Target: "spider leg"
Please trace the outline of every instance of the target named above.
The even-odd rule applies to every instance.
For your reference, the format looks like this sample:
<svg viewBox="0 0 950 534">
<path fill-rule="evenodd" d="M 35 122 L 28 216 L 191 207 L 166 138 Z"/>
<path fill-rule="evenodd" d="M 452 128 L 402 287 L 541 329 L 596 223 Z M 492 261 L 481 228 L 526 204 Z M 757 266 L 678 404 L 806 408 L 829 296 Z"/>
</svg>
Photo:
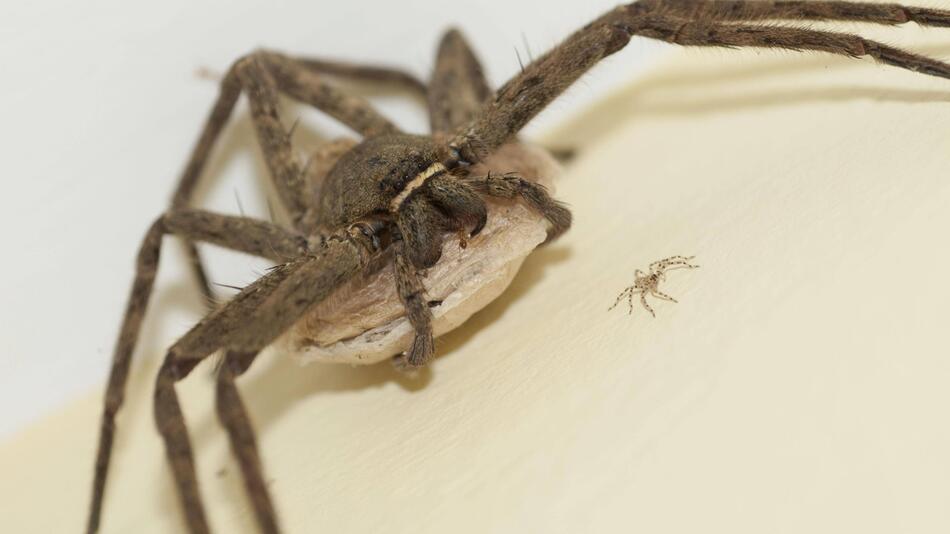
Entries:
<svg viewBox="0 0 950 534">
<path fill-rule="evenodd" d="M 653 317 L 655 318 L 655 313 L 653 309 L 649 304 L 646 299 L 647 292 L 642 292 L 641 295 L 641 303 L 645 309 L 650 312 Z"/>
<path fill-rule="evenodd" d="M 432 328 L 432 314 L 425 296 L 422 281 L 416 268 L 408 258 L 405 241 L 400 239 L 395 242 L 395 253 L 394 264 L 398 295 L 407 313 L 407 317 L 414 330 L 415 334 L 411 349 L 404 355 L 397 356 L 393 362 L 397 367 L 409 369 L 421 367 L 427 364 L 434 354 L 434 342 Z"/>
<path fill-rule="evenodd" d="M 552 226 L 548 232 L 546 243 L 552 241 L 570 228 L 572 220 L 572 214 L 563 204 L 552 198 L 545 188 L 541 185 L 522 178 L 514 174 L 494 175 L 489 173 L 487 176 L 467 179 L 464 181 L 477 191 L 491 196 L 511 199 L 516 197 L 521 199 L 544 216 Z"/>
<path fill-rule="evenodd" d="M 482 160 L 488 153 L 510 139 L 553 100 L 602 59 L 622 49 L 636 35 L 688 46 L 760 47 L 818 51 L 853 57 L 869 56 L 884 64 L 939 77 L 950 78 L 950 64 L 853 35 L 774 25 L 743 25 L 701 16 L 686 18 L 682 17 L 683 7 L 695 5 L 685 0 L 647 0 L 615 8 L 577 31 L 559 45 L 528 65 L 499 89 L 474 120 L 458 129 L 449 143 L 459 163 L 475 163 Z M 905 8 L 925 23 L 943 25 L 949 12 Z M 783 7 L 790 7 L 792 3 L 774 2 Z M 859 7 L 864 4 L 838 2 Z"/>
<path fill-rule="evenodd" d="M 693 269 L 701 267 L 697 265 L 687 264 L 673 264 L 664 267 L 663 269 L 664 273 L 674 270 L 685 269 Z"/>
<path fill-rule="evenodd" d="M 105 393 L 89 516 L 86 531 L 93 534 L 98 528 L 115 430 L 115 418 L 123 403 L 125 386 L 133 353 L 158 269 L 163 235 L 171 233 L 193 240 L 207 240 L 239 251 L 270 258 L 282 258 L 300 254 L 301 237 L 269 223 L 241 217 L 224 216 L 196 210 L 183 210 L 162 216 L 153 223 L 143 239 L 136 261 L 136 273 L 115 349 Z"/>
<path fill-rule="evenodd" d="M 259 352 L 242 353 L 229 352 L 219 370 L 216 393 L 216 408 L 219 419 L 227 431 L 233 452 L 239 463 L 247 493 L 250 498 L 261 531 L 267 534 L 277 534 L 280 530 L 276 513 L 264 478 L 262 464 L 259 454 L 255 434 L 248 415 L 235 384 L 235 378 L 246 372 Z"/>
<path fill-rule="evenodd" d="M 667 271 L 685 268 L 698 268 L 698 266 L 692 265 L 688 262 L 694 257 L 673 256 L 673 257 L 668 258 L 654 262 L 650 266 L 651 273 L 652 272 L 662 275 Z"/>
<path fill-rule="evenodd" d="M 395 127 L 363 99 L 348 95 L 323 81 L 304 66 L 287 57 L 267 52 L 256 52 L 234 62 L 222 81 L 219 97 L 212 109 L 181 178 L 173 199 L 173 206 L 177 208 L 187 207 L 211 152 L 233 110 L 235 104 L 242 91 L 247 92 L 251 105 L 251 110 L 262 149 L 281 199 L 292 216 L 298 219 L 309 198 L 301 186 L 301 167 L 295 159 L 288 134 L 281 124 L 278 108 L 277 93 L 284 92 L 293 98 L 316 108 L 339 120 L 362 135 L 368 135 L 396 131 Z"/>
<path fill-rule="evenodd" d="M 281 123 L 279 112 L 278 92 L 282 92 L 297 100 L 317 108 L 340 121 L 366 137 L 398 131 L 390 122 L 379 114 L 362 98 L 346 95 L 292 60 L 274 53 L 259 52 L 245 57 L 235 63 L 233 70 L 250 103 L 251 114 L 257 131 L 260 146 L 281 200 L 299 229 L 304 212 L 313 200 L 306 193 L 303 167 L 297 159 L 291 144 L 290 136 Z"/>
<path fill-rule="evenodd" d="M 223 346 L 228 336 L 240 326 L 250 326 L 241 318 L 252 315 L 254 308 L 275 291 L 279 284 L 302 265 L 297 263 L 275 269 L 245 289 L 224 306 L 201 321 L 171 347 L 156 378 L 153 409 L 157 428 L 163 439 L 189 532 L 193 534 L 206 534 L 210 532 L 200 495 L 194 459 L 187 428 L 174 385 L 178 381 L 184 379 L 197 364 Z"/>
<path fill-rule="evenodd" d="M 493 93 L 486 79 L 481 65 L 462 33 L 456 29 L 451 29 L 443 35 L 438 48 L 436 62 L 429 84 L 428 105 L 431 129 L 433 133 L 448 133 L 472 120 Z"/>
<path fill-rule="evenodd" d="M 174 385 L 185 377 L 203 360 L 219 349 L 224 349 L 230 354 L 255 354 L 285 331 L 312 306 L 325 298 L 341 284 L 361 270 L 368 260 L 367 253 L 377 251 L 369 238 L 354 232 L 345 236 L 335 236 L 327 240 L 318 254 L 276 267 L 242 291 L 225 305 L 204 318 L 170 348 L 156 379 L 154 402 L 154 414 L 157 427 L 165 443 L 166 452 L 174 477 L 189 531 L 193 534 L 206 534 L 209 530 L 198 487 L 194 458 L 187 429 Z M 250 423 L 245 419 L 240 421 L 230 420 L 233 428 L 242 431 L 250 429 Z M 238 452 L 240 461 L 246 451 Z M 261 497 L 255 493 L 252 500 Z"/>
<path fill-rule="evenodd" d="M 652 289 L 651 292 L 654 296 L 671 302 L 678 303 L 676 299 L 662 292 L 657 289 Z"/>
<path fill-rule="evenodd" d="M 797 51 L 813 50 L 851 57 L 869 56 L 882 63 L 915 72 L 946 78 L 950 78 L 950 64 L 936 60 L 851 34 L 778 26 L 727 24 L 704 21 L 681 22 L 655 20 L 634 31 L 642 35 L 686 46 L 752 47 L 779 48 Z"/>
<path fill-rule="evenodd" d="M 634 288 L 633 286 L 629 286 L 622 291 L 618 296 L 615 301 L 608 309 L 608 311 L 612 311 L 621 301 L 624 297 L 633 292 Z"/>
<path fill-rule="evenodd" d="M 788 0 L 647 0 L 655 5 L 665 7 L 685 18 L 713 18 L 725 21 L 747 20 L 781 20 L 848 21 L 892 25 L 913 22 L 927 26 L 950 27 L 950 11 L 907 6 L 890 3 L 878 3 L 814 0 L 810 1 Z"/>
<path fill-rule="evenodd" d="M 205 166 L 212 148 L 234 108 L 240 93 L 240 89 L 233 74 L 229 73 L 221 82 L 218 97 L 208 117 L 198 140 L 192 150 L 191 156 L 178 182 L 172 201 L 172 209 L 184 209 L 190 205 L 199 178 Z M 216 299 L 205 271 L 200 254 L 193 241 L 185 238 L 183 244 L 191 268 L 208 305 L 212 308 Z"/>
<path fill-rule="evenodd" d="M 235 62 L 221 81 L 219 95 L 206 121 L 178 183 L 172 202 L 172 209 L 184 209 L 190 205 L 194 192 L 214 146 L 230 116 L 243 88 L 250 83 L 256 91 L 251 91 L 252 112 L 273 179 L 282 201 L 293 218 L 298 220 L 309 198 L 301 184 L 301 171 L 293 156 L 289 136 L 282 128 L 277 112 L 276 89 L 285 90 L 293 97 L 324 111 L 364 135 L 396 129 L 363 99 L 347 96 L 334 87 L 319 80 L 312 72 L 315 66 L 299 65 L 277 54 L 258 52 Z M 199 252 L 192 241 L 186 239 L 184 245 L 190 264 L 206 300 L 212 304 L 215 298 L 203 266 Z M 261 76 L 258 60 L 262 60 L 275 71 L 276 82 L 269 76 Z"/>
<path fill-rule="evenodd" d="M 403 88 L 413 93 L 422 99 L 426 98 L 428 90 L 426 84 L 410 73 L 406 71 L 385 66 L 357 64 L 319 58 L 305 57 L 295 57 L 294 60 L 302 66 L 317 74 L 324 74 L 360 82 L 364 82 Z"/>
</svg>

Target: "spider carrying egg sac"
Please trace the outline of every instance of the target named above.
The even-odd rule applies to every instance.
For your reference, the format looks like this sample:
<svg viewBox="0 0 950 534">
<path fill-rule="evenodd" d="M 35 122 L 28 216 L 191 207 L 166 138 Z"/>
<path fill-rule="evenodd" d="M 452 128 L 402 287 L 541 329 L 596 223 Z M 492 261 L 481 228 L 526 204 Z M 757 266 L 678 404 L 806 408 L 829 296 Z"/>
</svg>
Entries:
<svg viewBox="0 0 950 534">
<path fill-rule="evenodd" d="M 440 261 L 425 273 L 424 282 L 427 300 L 431 302 L 434 334 L 439 336 L 457 327 L 500 295 L 510 284 L 524 260 L 546 237 L 547 223 L 544 217 L 521 202 L 485 196 L 488 209 L 488 219 L 485 228 L 473 238 L 447 233 Z M 311 310 L 275 343 L 278 349 L 293 353 L 302 364 L 315 361 L 357 364 L 372 364 L 401 353 L 411 347 L 414 332 L 405 315 L 405 310 L 397 295 L 392 255 L 387 253 L 367 275 L 352 279 Z M 549 189 L 560 169 L 556 161 L 544 149 L 519 142 L 504 145 L 483 163 L 470 170 L 473 176 L 514 172 Z"/>
</svg>

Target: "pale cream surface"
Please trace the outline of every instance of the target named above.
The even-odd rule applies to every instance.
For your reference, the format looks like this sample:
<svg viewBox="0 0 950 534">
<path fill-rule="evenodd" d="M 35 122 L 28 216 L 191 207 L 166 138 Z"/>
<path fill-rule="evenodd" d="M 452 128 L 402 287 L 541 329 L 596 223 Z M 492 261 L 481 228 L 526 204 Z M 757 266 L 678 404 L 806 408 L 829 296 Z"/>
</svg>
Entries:
<svg viewBox="0 0 950 534">
<path fill-rule="evenodd" d="M 240 384 L 258 429 L 269 481 L 287 532 L 652 532 L 794 532 L 950 532 L 950 391 L 948 243 L 950 227 L 950 83 L 855 61 L 812 55 L 690 50 L 551 136 L 551 143 L 579 142 L 582 152 L 556 186 L 576 215 L 575 226 L 562 240 L 531 255 L 505 295 L 439 342 L 440 357 L 418 382 L 403 378 L 388 366 L 297 365 L 283 354 L 268 353 Z M 101 394 L 97 390 L 0 447 L 0 514 L 5 532 L 77 532 L 84 522 Z M 121 419 L 102 532 L 181 533 L 181 517 L 151 418 L 152 367 L 136 372 Z M 202 488 L 216 532 L 255 532 L 235 465 L 210 404 L 213 387 L 204 367 L 180 387 L 199 460 Z M 657 316 L 606 309 L 639 268 L 671 254 L 696 255 L 702 269 L 672 272 L 663 289 L 681 303 L 655 302 Z M 930 53 L 950 58 L 950 46 L 921 46 Z M 142 348 L 159 354 L 164 344 Z"/>
</svg>

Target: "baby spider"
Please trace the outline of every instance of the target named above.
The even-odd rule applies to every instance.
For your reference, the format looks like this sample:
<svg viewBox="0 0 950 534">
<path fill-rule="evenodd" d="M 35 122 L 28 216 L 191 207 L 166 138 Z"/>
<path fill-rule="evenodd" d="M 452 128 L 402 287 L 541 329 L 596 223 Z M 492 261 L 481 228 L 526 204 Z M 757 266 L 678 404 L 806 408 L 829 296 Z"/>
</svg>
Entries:
<svg viewBox="0 0 950 534">
<path fill-rule="evenodd" d="M 655 312 L 645 299 L 648 293 L 658 298 L 677 303 L 676 299 L 658 290 L 659 281 L 665 281 L 667 271 L 685 268 L 690 269 L 698 268 L 698 265 L 693 265 L 689 263 L 695 256 L 686 257 L 680 256 L 674 256 L 651 263 L 648 274 L 639 269 L 635 270 L 635 277 L 634 284 L 626 288 L 617 298 L 615 302 L 607 311 L 614 309 L 626 295 L 629 307 L 629 313 L 632 314 L 634 309 L 633 298 L 634 294 L 639 293 L 642 306 L 655 317 Z"/>
</svg>

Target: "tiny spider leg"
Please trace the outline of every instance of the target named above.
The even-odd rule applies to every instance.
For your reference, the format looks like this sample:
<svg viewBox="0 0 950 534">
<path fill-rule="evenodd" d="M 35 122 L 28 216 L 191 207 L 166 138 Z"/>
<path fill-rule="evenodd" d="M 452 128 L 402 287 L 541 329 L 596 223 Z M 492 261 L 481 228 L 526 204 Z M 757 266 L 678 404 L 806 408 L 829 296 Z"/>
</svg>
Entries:
<svg viewBox="0 0 950 534">
<path fill-rule="evenodd" d="M 641 303 L 645 309 L 647 309 L 655 319 L 656 315 L 654 309 L 650 306 L 646 299 L 646 292 L 642 291 L 640 294 Z"/>
<path fill-rule="evenodd" d="M 669 301 L 675 303 L 679 302 L 674 298 L 658 290 L 655 289 L 651 291 L 652 295 L 658 298 Z"/>
<path fill-rule="evenodd" d="M 629 314 L 632 314 L 634 309 L 633 300 L 633 296 L 638 293 L 642 292 L 642 290 L 634 288 L 632 285 L 620 293 L 615 301 L 608 309 L 609 312 L 614 309 L 621 301 L 624 297 L 628 297 L 627 298 L 629 309 Z"/>
</svg>

